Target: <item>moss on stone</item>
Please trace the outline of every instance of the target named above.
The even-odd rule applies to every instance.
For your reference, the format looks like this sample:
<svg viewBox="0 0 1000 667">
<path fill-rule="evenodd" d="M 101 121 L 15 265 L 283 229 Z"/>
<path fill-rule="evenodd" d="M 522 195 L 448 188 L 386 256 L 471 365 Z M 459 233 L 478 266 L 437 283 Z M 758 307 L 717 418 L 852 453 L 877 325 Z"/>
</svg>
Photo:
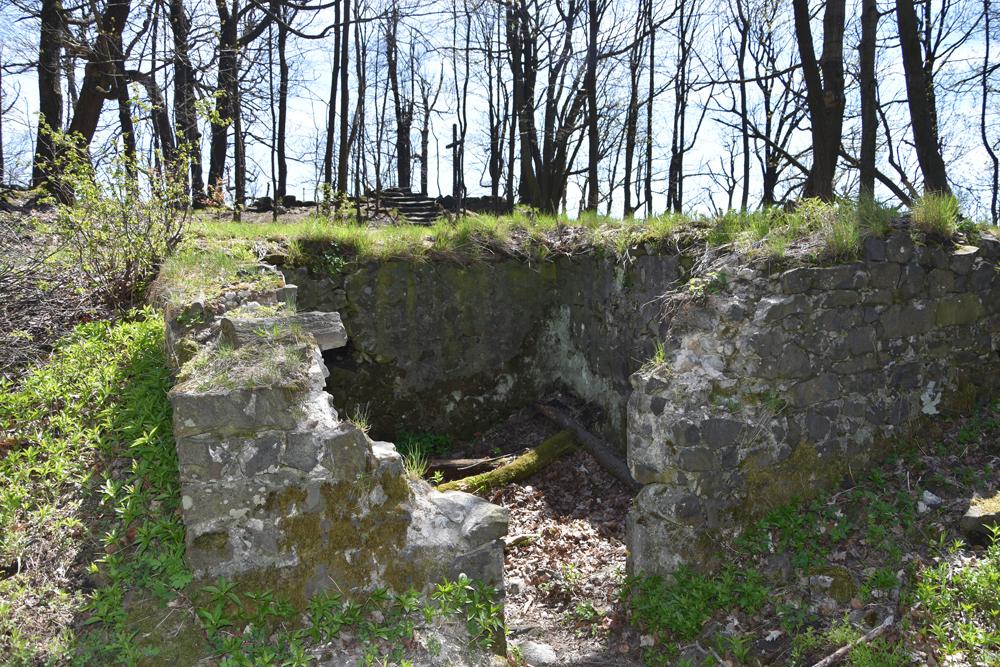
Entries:
<svg viewBox="0 0 1000 667">
<path fill-rule="evenodd" d="M 374 581 L 398 591 L 434 578 L 436 564 L 421 563 L 399 557 L 405 547 L 410 515 L 406 504 L 411 498 L 411 491 L 404 477 L 389 473 L 349 482 L 325 483 L 320 486 L 322 501 L 316 508 L 306 511 L 303 506 L 308 495 L 302 487 L 292 487 L 269 495 L 264 511 L 277 523 L 276 530 L 281 536 L 278 543 L 279 551 L 285 554 L 295 553 L 298 563 L 292 567 L 266 569 L 237 576 L 233 578 L 243 590 L 276 590 L 301 612 L 318 590 L 333 588 L 349 597 L 360 597 L 372 587 Z M 375 507 L 367 507 L 377 486 L 381 488 L 380 501 Z"/>
<path fill-rule="evenodd" d="M 793 498 L 808 499 L 815 496 L 830 484 L 841 478 L 846 464 L 841 460 L 823 460 L 814 444 L 804 441 L 793 449 L 789 457 L 778 463 L 766 466 L 761 464 L 761 459 L 744 461 L 740 468 L 746 477 L 746 501 L 736 513 L 743 519 L 748 521 L 758 518 L 768 511 L 784 504 Z"/>
<path fill-rule="evenodd" d="M 857 593 L 857 588 L 853 578 L 849 569 L 842 566 L 825 565 L 810 568 L 808 572 L 808 576 L 821 576 L 828 577 L 833 581 L 827 591 L 830 596 L 840 604 L 847 604 Z"/>
</svg>

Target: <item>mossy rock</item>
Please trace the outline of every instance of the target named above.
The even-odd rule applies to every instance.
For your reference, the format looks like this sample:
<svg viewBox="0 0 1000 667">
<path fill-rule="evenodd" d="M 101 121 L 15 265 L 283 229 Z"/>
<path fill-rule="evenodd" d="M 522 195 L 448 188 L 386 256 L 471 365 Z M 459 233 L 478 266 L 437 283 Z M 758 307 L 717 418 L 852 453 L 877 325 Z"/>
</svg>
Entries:
<svg viewBox="0 0 1000 667">
<path fill-rule="evenodd" d="M 857 588 L 850 570 L 842 566 L 825 565 L 810 568 L 807 574 L 811 577 L 828 577 L 833 581 L 826 591 L 828 595 L 840 604 L 846 604 L 857 595 Z"/>
</svg>

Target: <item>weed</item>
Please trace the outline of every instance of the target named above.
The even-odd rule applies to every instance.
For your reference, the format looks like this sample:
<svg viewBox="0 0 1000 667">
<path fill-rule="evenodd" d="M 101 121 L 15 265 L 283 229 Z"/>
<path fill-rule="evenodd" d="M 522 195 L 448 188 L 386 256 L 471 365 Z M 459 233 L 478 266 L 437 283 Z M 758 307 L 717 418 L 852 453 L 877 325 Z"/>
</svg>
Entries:
<svg viewBox="0 0 1000 667">
<path fill-rule="evenodd" d="M 412 479 L 421 479 L 426 475 L 428 466 L 428 461 L 425 454 L 417 448 L 406 452 L 403 456 L 403 465 L 406 472 Z"/>
<path fill-rule="evenodd" d="M 371 428 L 370 415 L 370 403 L 356 404 L 353 409 L 348 419 L 352 423 L 365 434 L 368 434 Z"/>
<path fill-rule="evenodd" d="M 426 459 L 443 456 L 449 453 L 452 447 L 452 442 L 449 436 L 437 434 L 402 431 L 398 436 L 395 443 L 397 450 L 405 457 L 409 454 L 418 452 Z"/>
<path fill-rule="evenodd" d="M 123 604 L 125 590 L 146 590 L 159 600 L 167 600 L 192 580 L 183 560 L 183 527 L 176 512 L 179 505 L 176 453 L 171 435 L 170 407 L 165 394 L 171 383 L 162 350 L 163 322 L 146 310 L 121 323 L 93 323 L 79 326 L 61 341 L 50 361 L 25 377 L 19 389 L 0 382 L 0 430 L 14 429 L 14 438 L 29 438 L 32 444 L 8 451 L 0 460 L 0 562 L 18 562 L 19 558 L 35 559 L 34 571 L 22 571 L 0 582 L 0 654 L 14 656 L 23 663 L 60 663 L 73 651 L 85 664 L 135 663 L 142 655 L 126 625 L 127 616 Z M 88 595 L 75 589 L 70 579 L 57 573 L 74 574 L 74 556 L 92 550 L 104 554 L 86 569 L 108 582 Z M 67 623 L 76 614 L 86 617 L 87 630 L 78 639 Z M 103 544 L 90 544 L 88 535 L 104 532 Z M 88 505 L 90 496 L 102 509 Z M 91 514 L 101 517 L 92 525 Z"/>
<path fill-rule="evenodd" d="M 665 345 L 663 341 L 657 341 L 655 345 L 654 352 L 653 354 L 647 362 L 645 366 L 647 368 L 654 368 L 659 367 L 665 364 L 667 360 Z"/>
<path fill-rule="evenodd" d="M 1000 657 L 1000 542 L 995 541 L 1000 533 L 997 529 L 993 542 L 980 560 L 961 566 L 955 566 L 952 562 L 963 545 L 954 544 L 947 551 L 947 557 L 935 566 L 925 568 L 919 572 L 914 593 L 916 599 L 926 612 L 925 628 L 947 655 L 964 650 L 978 656 L 986 664 Z"/>
<path fill-rule="evenodd" d="M 654 635 L 664 642 L 685 641 L 695 637 L 709 618 L 718 611 L 735 608 L 754 614 L 767 600 L 767 591 L 759 574 L 754 570 L 726 568 L 716 578 L 697 573 L 683 565 L 674 574 L 670 582 L 658 576 L 629 578 L 626 582 L 623 594 L 628 603 L 631 620 L 646 632 Z"/>
<path fill-rule="evenodd" d="M 688 289 L 691 294 L 696 297 L 702 298 L 712 294 L 718 294 L 724 292 L 728 286 L 728 280 L 725 273 L 718 271 L 713 271 L 702 277 L 697 277 L 691 278 L 688 284 Z"/>
<path fill-rule="evenodd" d="M 871 198 L 862 198 L 858 203 L 857 213 L 862 236 L 876 236 L 881 237 L 887 235 L 893 221 L 899 217 L 900 212 L 898 207 L 885 205 Z"/>
<path fill-rule="evenodd" d="M 935 238 L 950 239 L 957 230 L 959 218 L 959 204 L 957 198 L 949 194 L 926 193 L 913 204 L 911 212 L 911 219 L 914 226 L 917 230 Z"/>
</svg>

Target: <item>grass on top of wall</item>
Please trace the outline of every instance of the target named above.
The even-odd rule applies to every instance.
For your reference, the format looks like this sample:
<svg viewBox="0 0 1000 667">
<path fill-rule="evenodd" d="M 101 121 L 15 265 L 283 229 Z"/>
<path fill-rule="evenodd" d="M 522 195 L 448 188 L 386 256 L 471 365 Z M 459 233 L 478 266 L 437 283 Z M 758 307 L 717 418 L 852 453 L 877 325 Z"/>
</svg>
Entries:
<svg viewBox="0 0 1000 667">
<path fill-rule="evenodd" d="M 845 199 L 831 204 L 806 199 L 793 210 L 773 207 L 748 212 L 734 211 L 712 216 L 667 213 L 648 219 L 616 219 L 588 213 L 574 219 L 561 215 L 547 215 L 520 206 L 510 215 L 470 214 L 462 217 L 448 216 L 429 226 L 396 225 L 371 227 L 355 224 L 353 216 L 335 217 L 312 214 L 286 222 L 234 222 L 203 218 L 192 225 L 193 234 L 208 239 L 257 239 L 291 243 L 330 243 L 345 255 L 358 260 L 401 258 L 419 259 L 440 256 L 474 257 L 489 252 L 530 257 L 548 250 L 576 251 L 598 247 L 622 254 L 635 245 L 683 236 L 715 246 L 729 245 L 742 252 L 781 258 L 792 243 L 811 236 L 819 240 L 813 254 L 838 259 L 855 254 L 861 239 L 870 234 L 884 235 L 900 210 L 873 202 L 861 205 Z"/>
<path fill-rule="evenodd" d="M 163 266 L 153 291 L 158 301 L 177 304 L 212 300 L 231 290 L 263 291 L 280 285 L 280 275 L 260 269 L 260 260 L 266 257 L 287 267 L 306 266 L 327 273 L 338 273 L 353 263 L 398 259 L 410 261 L 446 260 L 472 262 L 494 257 L 511 257 L 532 263 L 550 260 L 555 256 L 597 251 L 613 257 L 627 257 L 641 244 L 670 244 L 670 248 L 701 247 L 727 248 L 750 257 L 775 262 L 792 260 L 809 263 L 849 261 L 857 257 L 865 237 L 887 235 L 893 223 L 903 217 L 899 209 L 874 202 L 804 200 L 791 210 L 775 207 L 705 216 L 666 213 L 650 219 L 614 219 L 589 213 L 574 220 L 562 215 L 546 215 L 520 206 L 510 215 L 471 214 L 464 216 L 446 216 L 430 226 L 404 225 L 371 226 L 357 225 L 352 216 L 297 215 L 282 221 L 231 221 L 205 215 L 191 223 L 186 241 Z M 940 207 L 926 206 L 921 199 L 914 207 L 914 213 L 929 218 Z M 952 223 L 950 230 L 977 234 L 977 225 Z M 941 235 L 927 235 L 922 224 L 913 227 L 932 241 Z"/>
</svg>

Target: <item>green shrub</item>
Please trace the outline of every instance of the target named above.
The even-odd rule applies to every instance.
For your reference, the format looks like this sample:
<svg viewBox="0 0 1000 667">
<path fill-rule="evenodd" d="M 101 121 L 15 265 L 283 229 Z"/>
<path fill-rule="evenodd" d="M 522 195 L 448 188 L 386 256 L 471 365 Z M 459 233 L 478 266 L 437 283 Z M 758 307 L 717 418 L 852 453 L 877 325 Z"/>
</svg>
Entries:
<svg viewBox="0 0 1000 667">
<path fill-rule="evenodd" d="M 949 194 L 926 193 L 914 203 L 911 212 L 911 219 L 914 226 L 917 230 L 930 236 L 947 239 L 952 237 L 957 230 L 959 219 L 959 204 L 957 198 Z"/>
<path fill-rule="evenodd" d="M 181 239 L 186 213 L 183 181 L 175 175 L 184 172 L 184 158 L 162 170 L 157 166 L 133 161 L 122 153 L 112 156 L 105 169 L 99 170 L 94 167 L 86 150 L 74 136 L 53 130 L 51 134 L 58 151 L 54 172 L 59 174 L 58 189 L 63 201 L 57 205 L 53 231 L 64 243 L 73 266 L 81 272 L 92 289 L 111 307 L 122 311 L 139 303 L 162 260 L 170 253 Z"/>
</svg>

